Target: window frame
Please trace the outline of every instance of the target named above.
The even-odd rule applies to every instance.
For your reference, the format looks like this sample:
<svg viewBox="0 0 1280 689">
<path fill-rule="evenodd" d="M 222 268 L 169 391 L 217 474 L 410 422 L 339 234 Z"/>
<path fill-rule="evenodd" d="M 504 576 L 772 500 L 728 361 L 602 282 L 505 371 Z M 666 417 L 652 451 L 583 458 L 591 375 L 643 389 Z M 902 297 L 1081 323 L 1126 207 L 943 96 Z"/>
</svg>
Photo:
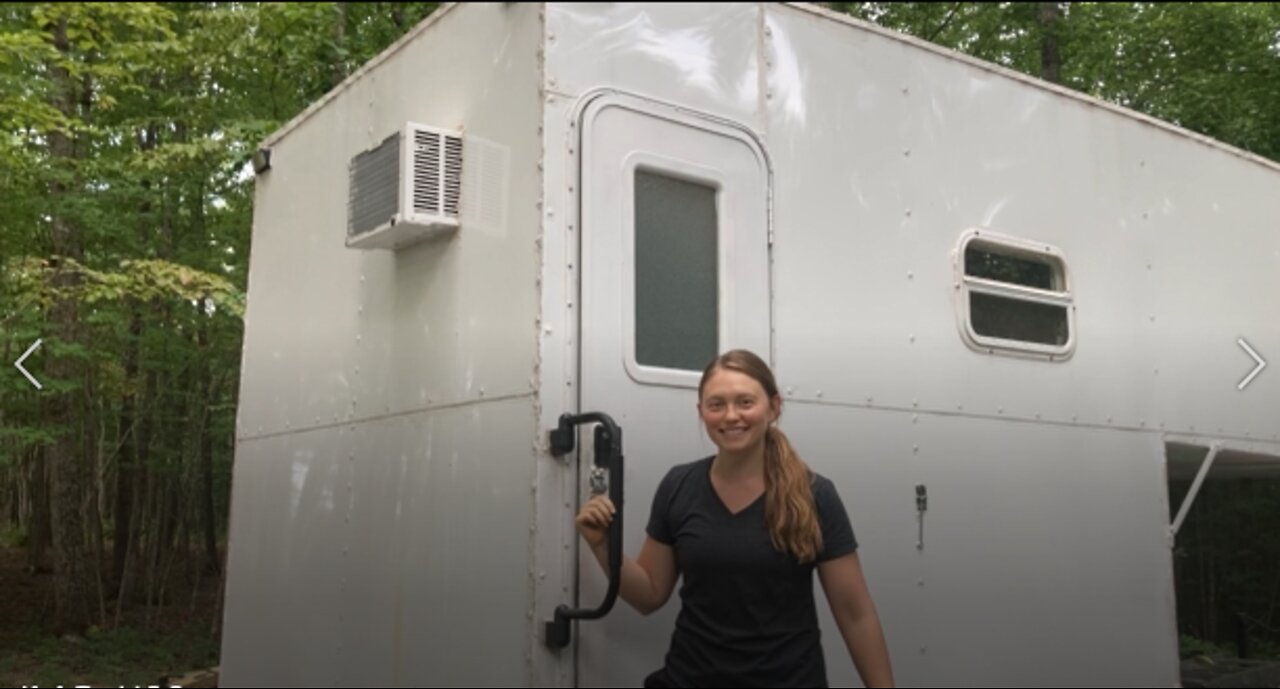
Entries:
<svg viewBox="0 0 1280 689">
<path fill-rule="evenodd" d="M 1063 251 L 1051 245 L 1002 234 L 979 228 L 969 228 L 962 233 L 953 254 L 958 324 L 962 340 L 973 350 L 982 353 L 1027 356 L 1048 361 L 1065 361 L 1074 355 L 1078 339 L 1076 310 L 1070 270 Z M 1020 301 L 1065 307 L 1068 333 L 1065 344 L 1054 345 L 982 335 L 973 328 L 970 297 L 972 293 L 986 294 Z M 1054 283 L 1062 288 L 1049 290 L 968 275 L 965 264 L 968 247 L 975 242 L 993 253 L 1050 265 Z"/>
<path fill-rule="evenodd" d="M 636 151 L 628 155 L 623 166 L 623 177 L 625 181 L 622 230 L 623 259 L 620 273 L 624 307 L 623 312 L 624 366 L 631 378 L 637 382 L 697 389 L 703 370 L 680 369 L 642 364 L 637 361 L 636 284 L 636 172 L 645 172 L 711 188 L 714 192 L 716 264 L 716 350 L 708 360 L 717 356 L 724 348 L 724 334 L 731 327 L 732 299 L 725 287 L 725 276 L 730 267 L 730 258 L 735 255 L 732 233 L 725 230 L 732 225 L 725 216 L 727 210 L 724 197 L 729 181 L 726 175 L 717 169 L 647 151 Z"/>
</svg>

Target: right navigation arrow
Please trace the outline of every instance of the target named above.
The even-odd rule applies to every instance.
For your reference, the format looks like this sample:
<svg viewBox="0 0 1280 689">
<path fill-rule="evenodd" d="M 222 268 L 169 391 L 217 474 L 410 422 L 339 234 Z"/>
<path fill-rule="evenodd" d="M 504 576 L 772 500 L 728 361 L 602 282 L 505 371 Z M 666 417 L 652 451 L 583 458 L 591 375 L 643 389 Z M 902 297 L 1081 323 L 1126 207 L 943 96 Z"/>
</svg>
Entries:
<svg viewBox="0 0 1280 689">
<path fill-rule="evenodd" d="M 1238 390 L 1242 390 L 1267 366 L 1267 362 L 1242 339 L 1244 338 L 1238 338 L 1237 343 L 1256 361 L 1257 365 L 1238 385 Z"/>
</svg>

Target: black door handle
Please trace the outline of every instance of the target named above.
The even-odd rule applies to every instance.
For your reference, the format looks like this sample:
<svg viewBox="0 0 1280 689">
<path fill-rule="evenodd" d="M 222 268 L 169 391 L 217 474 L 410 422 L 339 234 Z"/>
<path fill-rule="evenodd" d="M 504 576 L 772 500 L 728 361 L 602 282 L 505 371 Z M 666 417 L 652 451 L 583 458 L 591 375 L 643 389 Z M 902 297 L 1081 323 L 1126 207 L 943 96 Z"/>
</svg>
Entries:
<svg viewBox="0 0 1280 689">
<path fill-rule="evenodd" d="M 559 649 L 568 645 L 571 635 L 571 619 L 590 620 L 601 618 L 611 610 L 616 600 L 620 586 L 622 563 L 623 507 L 623 472 L 622 431 L 610 416 L 601 412 L 592 412 L 575 416 L 567 414 L 560 415 L 559 428 L 550 431 L 551 453 L 558 457 L 573 451 L 575 443 L 575 427 L 583 423 L 598 422 L 594 434 L 595 464 L 608 471 L 608 493 L 616 511 L 609 526 L 608 541 L 609 586 L 603 603 L 596 609 L 572 609 L 563 604 L 556 607 L 554 620 L 546 622 L 544 643 L 550 648 Z"/>
</svg>

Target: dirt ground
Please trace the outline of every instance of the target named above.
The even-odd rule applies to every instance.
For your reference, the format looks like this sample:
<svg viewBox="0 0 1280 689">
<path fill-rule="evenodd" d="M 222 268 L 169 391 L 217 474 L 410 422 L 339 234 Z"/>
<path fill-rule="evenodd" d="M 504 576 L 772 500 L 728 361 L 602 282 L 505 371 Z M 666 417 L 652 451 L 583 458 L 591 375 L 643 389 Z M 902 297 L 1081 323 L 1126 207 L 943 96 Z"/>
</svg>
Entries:
<svg viewBox="0 0 1280 689">
<path fill-rule="evenodd" d="M 220 640 L 214 626 L 221 580 L 215 575 L 201 574 L 198 589 L 195 577 L 187 576 L 195 567 L 175 566 L 168 587 L 170 602 L 150 610 L 140 603 L 127 607 L 117 628 L 114 599 L 106 604 L 107 625 L 92 628 L 82 637 L 55 638 L 48 627 L 53 611 L 51 574 L 29 572 L 24 550 L 0 547 L 0 686 L 146 686 L 150 685 L 217 686 L 208 669 L 216 666 Z"/>
</svg>

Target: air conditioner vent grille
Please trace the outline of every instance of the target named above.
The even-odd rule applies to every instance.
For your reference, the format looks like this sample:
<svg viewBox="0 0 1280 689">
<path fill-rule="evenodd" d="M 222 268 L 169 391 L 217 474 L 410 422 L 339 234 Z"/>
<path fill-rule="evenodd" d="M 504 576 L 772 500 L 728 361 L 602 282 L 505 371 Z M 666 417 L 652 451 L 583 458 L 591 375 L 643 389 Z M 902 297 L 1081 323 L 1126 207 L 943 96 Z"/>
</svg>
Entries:
<svg viewBox="0 0 1280 689">
<path fill-rule="evenodd" d="M 400 133 L 385 139 L 378 147 L 362 153 L 352 159 L 349 170 L 348 236 L 354 236 L 373 230 L 397 214 L 400 179 L 399 170 L 399 151 Z"/>
</svg>

